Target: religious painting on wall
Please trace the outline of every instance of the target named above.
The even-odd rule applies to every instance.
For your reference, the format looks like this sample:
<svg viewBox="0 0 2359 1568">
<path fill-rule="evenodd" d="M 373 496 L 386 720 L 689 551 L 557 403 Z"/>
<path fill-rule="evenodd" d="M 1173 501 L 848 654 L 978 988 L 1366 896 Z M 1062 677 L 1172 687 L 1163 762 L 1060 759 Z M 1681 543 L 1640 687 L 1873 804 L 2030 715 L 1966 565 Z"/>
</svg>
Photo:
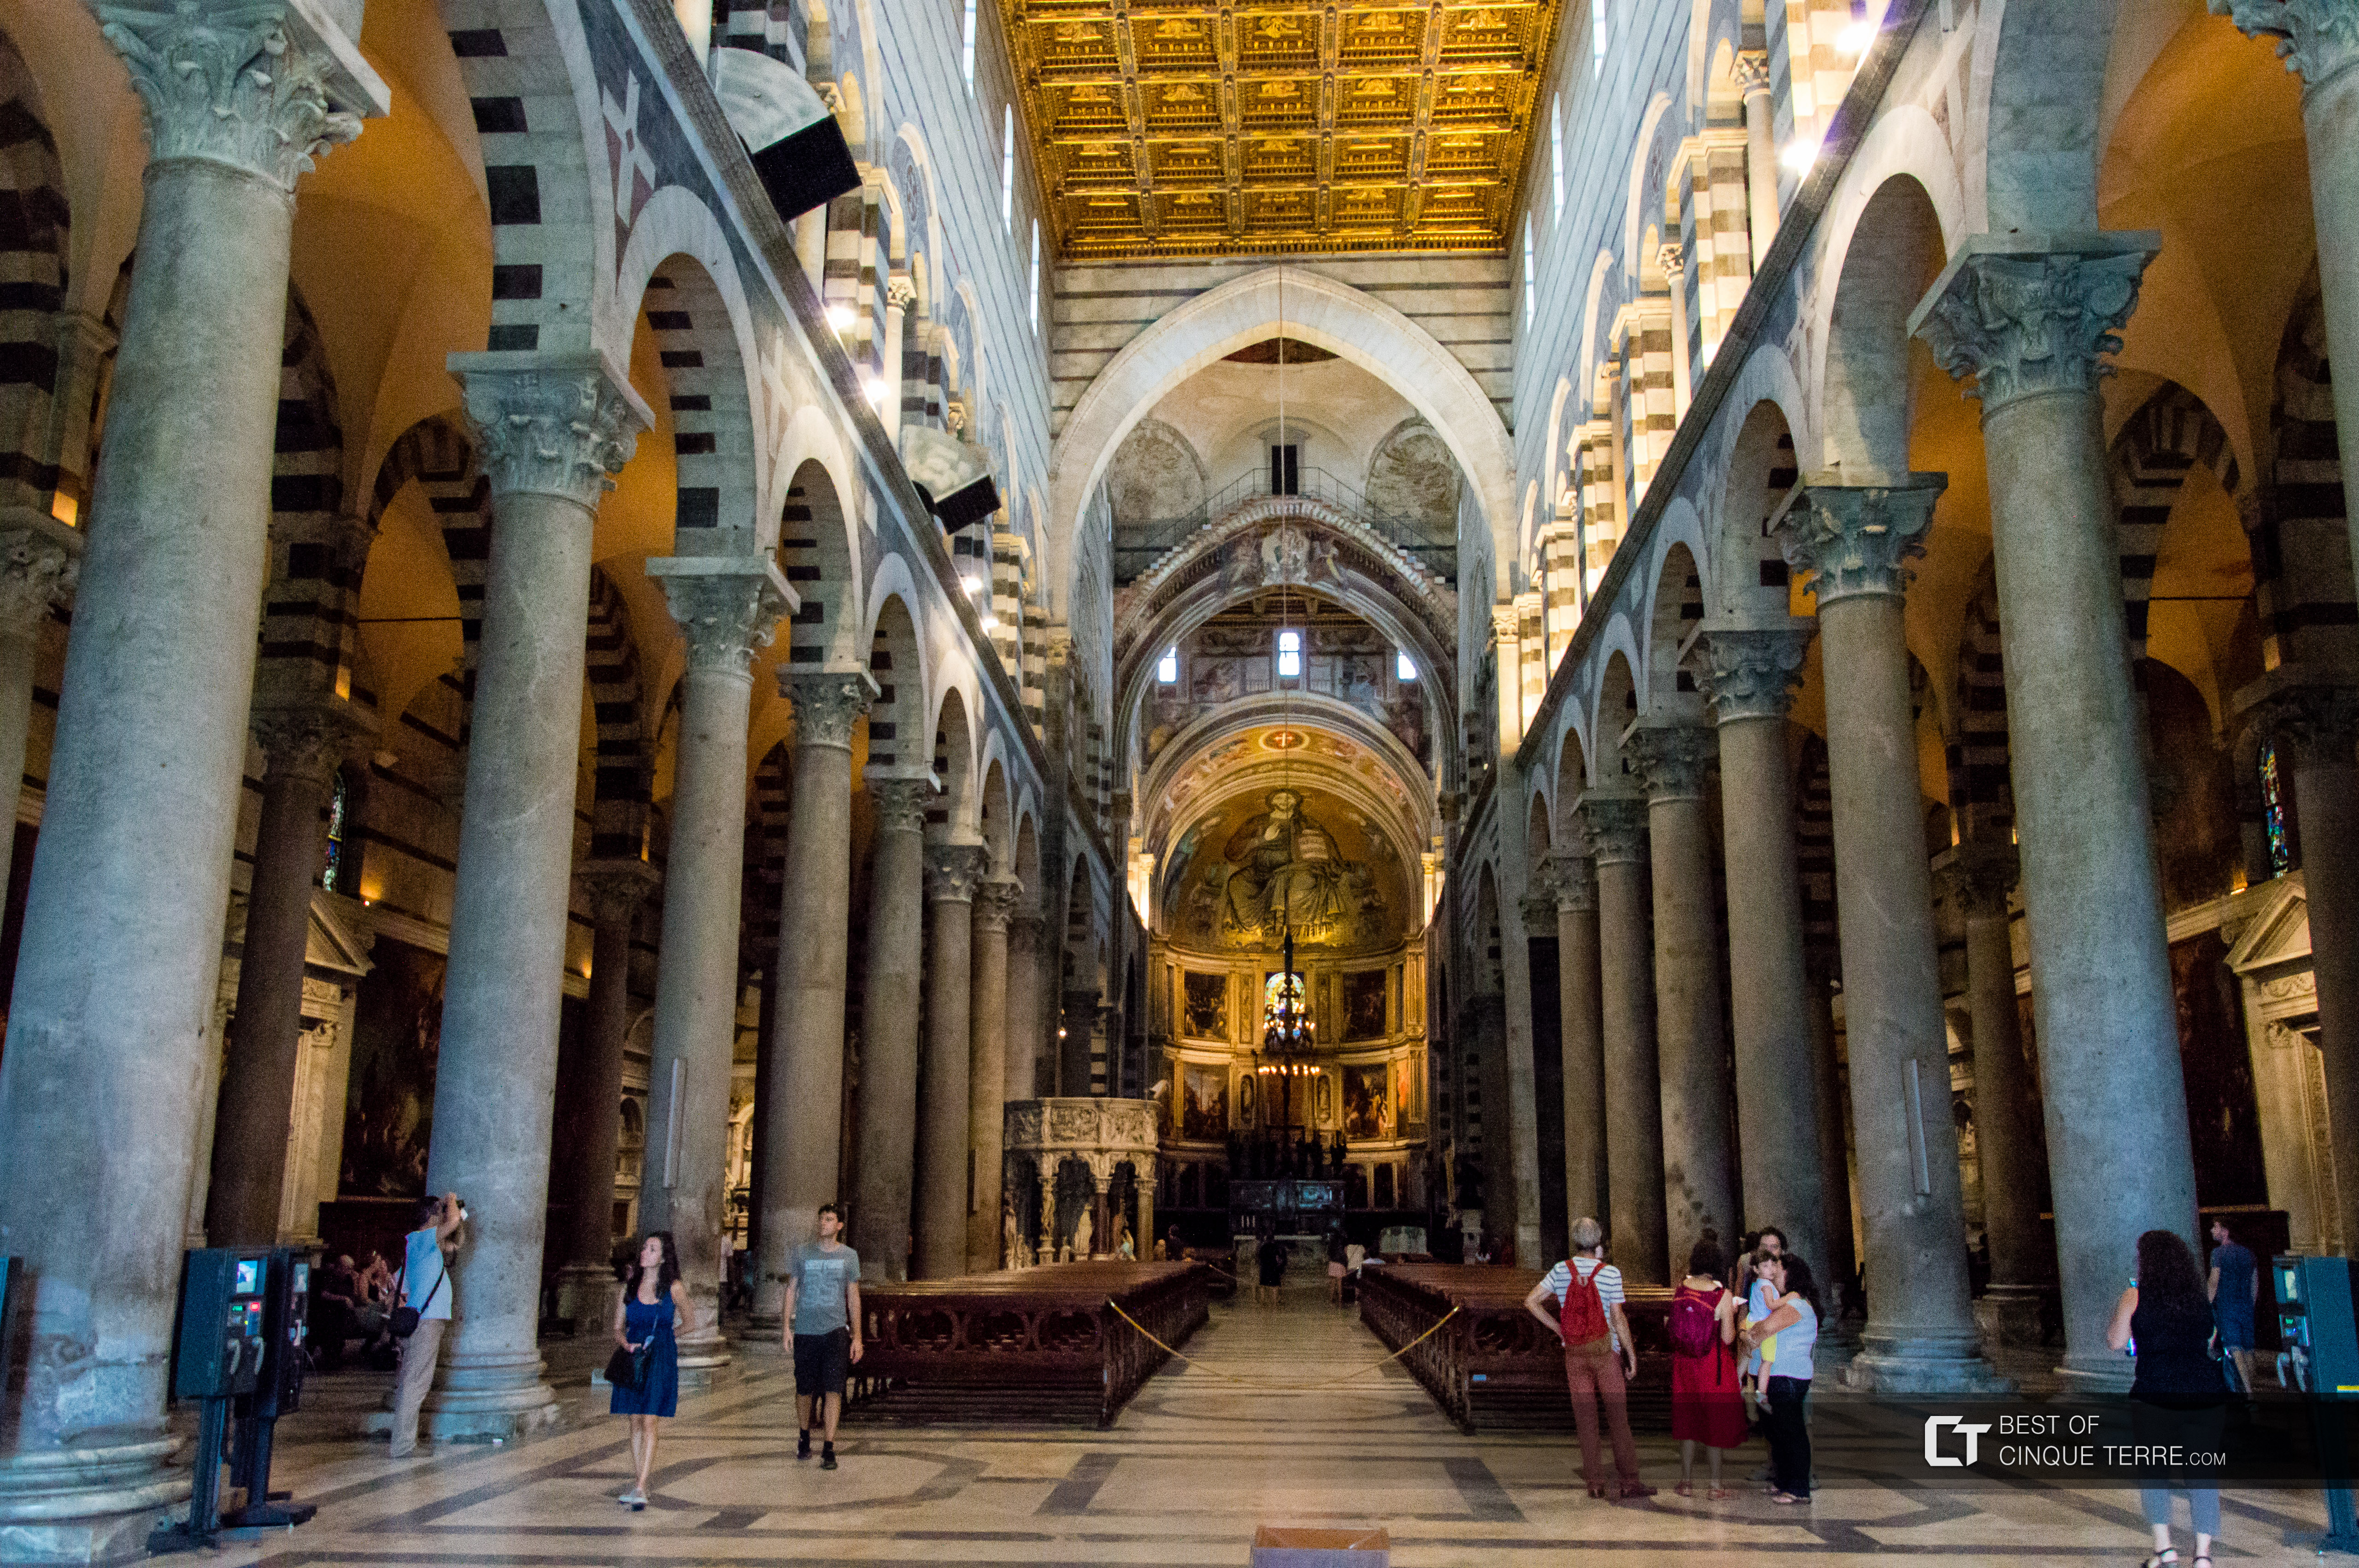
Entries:
<svg viewBox="0 0 2359 1568">
<path fill-rule="evenodd" d="M 373 948 L 374 968 L 360 982 L 354 1023 L 339 1195 L 347 1197 L 408 1197 L 425 1192 L 447 958 L 382 935 Z"/>
<path fill-rule="evenodd" d="M 1379 969 L 1348 973 L 1343 977 L 1343 1032 L 1342 1037 L 1346 1042 L 1379 1040 L 1386 1034 L 1386 991 L 1387 971 Z"/>
<path fill-rule="evenodd" d="M 1175 849 L 1173 925 L 1174 936 L 1236 951 L 1269 951 L 1290 934 L 1299 946 L 1361 949 L 1387 946 L 1397 939 L 1408 903 L 1397 858 L 1361 816 L 1319 790 L 1282 787 L 1236 797 L 1193 825 Z"/>
<path fill-rule="evenodd" d="M 1321 1073 L 1315 1079 L 1315 1124 L 1321 1128 L 1331 1128 L 1334 1122 L 1333 1080 L 1328 1074 Z"/>
<path fill-rule="evenodd" d="M 1185 1068 L 1180 1136 L 1190 1141 L 1219 1141 L 1227 1137 L 1228 1126 L 1226 1070 L 1223 1067 L 1190 1065 Z"/>
<path fill-rule="evenodd" d="M 1391 1065 L 1394 1087 L 1393 1101 L 1399 1122 L 1404 1126 L 1421 1122 L 1423 1119 L 1416 1091 L 1419 1081 L 1417 1066 L 1412 1057 L 1405 1056 L 1394 1060 Z"/>
<path fill-rule="evenodd" d="M 1257 1087 L 1256 1077 L 1249 1073 L 1240 1076 L 1237 1087 L 1238 1115 L 1237 1123 L 1239 1127 L 1249 1129 L 1256 1125 L 1257 1109 Z"/>
<path fill-rule="evenodd" d="M 1228 979 L 1227 975 L 1188 972 L 1183 977 L 1183 1033 L 1191 1039 L 1229 1040 L 1228 1011 Z"/>
<path fill-rule="evenodd" d="M 1372 1141 L 1388 1136 L 1390 1076 L 1386 1064 L 1347 1066 L 1344 1070 L 1344 1135 L 1348 1141 Z"/>
</svg>

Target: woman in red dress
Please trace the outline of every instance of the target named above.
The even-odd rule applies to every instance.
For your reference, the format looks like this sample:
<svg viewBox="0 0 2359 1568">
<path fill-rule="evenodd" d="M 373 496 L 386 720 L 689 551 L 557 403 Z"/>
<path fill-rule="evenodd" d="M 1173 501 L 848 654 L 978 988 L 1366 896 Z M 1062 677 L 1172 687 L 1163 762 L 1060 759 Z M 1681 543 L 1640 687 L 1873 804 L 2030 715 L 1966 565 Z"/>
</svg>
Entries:
<svg viewBox="0 0 2359 1568">
<path fill-rule="evenodd" d="M 1680 1444 L 1681 1474 L 1676 1495 L 1692 1498 L 1692 1470 L 1697 1444 L 1707 1448 L 1711 1500 L 1727 1498 L 1721 1477 L 1721 1451 L 1742 1445 L 1749 1433 L 1738 1385 L 1738 1364 L 1733 1350 L 1739 1298 L 1722 1284 L 1724 1260 L 1717 1238 L 1708 1230 L 1690 1250 L 1688 1273 L 1674 1293 L 1669 1320 L 1672 1350 L 1671 1430 Z"/>
</svg>

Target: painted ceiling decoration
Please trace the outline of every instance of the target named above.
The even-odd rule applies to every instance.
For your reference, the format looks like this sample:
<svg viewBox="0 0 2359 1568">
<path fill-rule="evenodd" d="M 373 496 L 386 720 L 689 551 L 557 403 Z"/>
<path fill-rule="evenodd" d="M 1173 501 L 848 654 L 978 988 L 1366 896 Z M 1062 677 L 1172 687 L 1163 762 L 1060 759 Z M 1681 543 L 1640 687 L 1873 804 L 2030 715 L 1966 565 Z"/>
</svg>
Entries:
<svg viewBox="0 0 2359 1568">
<path fill-rule="evenodd" d="M 1201 4 L 1109 4 L 1103 0 L 1001 0 L 1060 252 L 1067 260 L 1375 250 L 1492 251 L 1502 249 L 1560 0 L 1499 4 L 1354 5 L 1222 9 Z"/>
</svg>

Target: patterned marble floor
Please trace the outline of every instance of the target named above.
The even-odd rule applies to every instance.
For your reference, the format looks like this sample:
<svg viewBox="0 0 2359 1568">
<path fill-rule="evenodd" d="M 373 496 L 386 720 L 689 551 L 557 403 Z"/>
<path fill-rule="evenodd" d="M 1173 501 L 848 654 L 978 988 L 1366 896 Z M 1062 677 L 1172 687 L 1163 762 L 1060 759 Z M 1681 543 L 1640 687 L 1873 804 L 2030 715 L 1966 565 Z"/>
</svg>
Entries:
<svg viewBox="0 0 2359 1568">
<path fill-rule="evenodd" d="M 1824 1489 L 1807 1515 L 1773 1508 L 1750 1488 L 1722 1505 L 1672 1497 L 1676 1453 L 1666 1440 L 1641 1444 L 1647 1476 L 1665 1487 L 1650 1503 L 1613 1506 L 1587 1498 L 1569 1441 L 1548 1433 L 1460 1435 L 1397 1368 L 1319 1394 L 1243 1390 L 1223 1378 L 1319 1384 L 1378 1359 L 1384 1348 L 1352 1315 L 1326 1305 L 1322 1281 L 1271 1309 L 1223 1304 L 1187 1348 L 1199 1365 L 1168 1369 L 1150 1383 L 1112 1430 L 904 1425 L 854 1418 L 845 1427 L 837 1473 L 794 1462 L 789 1369 L 749 1357 L 742 1379 L 686 1401 L 665 1433 L 649 1509 L 631 1515 L 612 1501 L 628 1480 L 628 1448 L 620 1420 L 592 1412 L 574 1431 L 508 1448 L 459 1447 L 395 1464 L 377 1442 L 297 1439 L 284 1447 L 277 1481 L 321 1509 L 315 1522 L 265 1541 L 238 1543 L 212 1561 L 241 1564 L 693 1565 L 750 1563 L 1137 1565 L 1245 1565 L 1256 1523 L 1387 1525 L 1402 1568 L 1482 1563 L 1566 1564 L 1586 1552 L 1611 1552 L 1627 1568 L 1805 1553 L 1838 1563 L 1934 1555 L 1966 1563 L 2136 1562 L 2147 1549 L 2131 1492 L 1951 1496 L 1896 1489 Z M 2315 1495 L 2257 1493 L 2230 1497 L 2222 1562 L 2310 1562 L 2324 1509 Z M 1733 1456 L 1739 1480 L 1762 1461 L 1751 1448 Z"/>
</svg>

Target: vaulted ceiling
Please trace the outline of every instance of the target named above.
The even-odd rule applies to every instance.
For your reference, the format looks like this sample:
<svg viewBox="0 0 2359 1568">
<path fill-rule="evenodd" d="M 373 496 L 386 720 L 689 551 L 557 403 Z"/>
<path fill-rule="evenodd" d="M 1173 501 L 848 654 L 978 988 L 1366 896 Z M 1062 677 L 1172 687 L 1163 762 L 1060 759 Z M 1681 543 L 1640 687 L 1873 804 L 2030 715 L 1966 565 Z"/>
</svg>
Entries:
<svg viewBox="0 0 2359 1568">
<path fill-rule="evenodd" d="M 1001 0 L 1060 255 L 1072 260 L 1322 251 L 1484 251 L 1502 248 L 1560 0 L 1481 4 L 1270 5 L 1234 9 L 1196 0 Z"/>
</svg>

